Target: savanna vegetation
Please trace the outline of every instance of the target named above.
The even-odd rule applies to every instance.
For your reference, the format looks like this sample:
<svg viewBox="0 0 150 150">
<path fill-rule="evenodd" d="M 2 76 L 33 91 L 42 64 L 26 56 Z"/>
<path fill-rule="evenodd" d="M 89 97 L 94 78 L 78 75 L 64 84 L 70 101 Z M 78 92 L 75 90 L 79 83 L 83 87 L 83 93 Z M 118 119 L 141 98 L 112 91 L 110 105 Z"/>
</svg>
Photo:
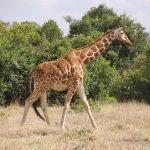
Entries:
<svg viewBox="0 0 150 150">
<path fill-rule="evenodd" d="M 86 94 L 91 100 L 108 102 L 121 101 L 128 101 L 132 100 L 143 101 L 150 103 L 150 38 L 149 34 L 145 32 L 145 28 L 141 24 L 136 22 L 125 14 L 118 15 L 111 9 L 104 5 L 100 5 L 96 8 L 92 8 L 84 14 L 81 20 L 75 20 L 69 16 L 63 17 L 69 24 L 70 28 L 68 36 L 63 36 L 63 33 L 55 21 L 50 19 L 41 26 L 34 22 L 13 22 L 12 24 L 0 20 L 0 105 L 8 105 L 12 102 L 16 102 L 24 105 L 24 101 L 29 95 L 29 75 L 33 68 L 39 63 L 56 59 L 73 48 L 77 48 L 87 44 L 95 40 L 105 32 L 110 29 L 120 26 L 124 27 L 125 32 L 127 33 L 132 42 L 132 46 L 130 47 L 120 42 L 114 41 L 108 48 L 104 54 L 100 57 L 88 65 L 84 67 L 85 76 L 84 80 L 85 82 Z M 64 100 L 65 92 L 61 92 L 49 91 L 48 102 L 50 105 L 55 104 L 61 104 Z M 76 95 L 74 99 L 78 99 Z"/>
<path fill-rule="evenodd" d="M 23 108 L 15 105 L 11 105 L 11 107 L 4 108 L 0 108 L 0 150 L 39 150 L 43 149 L 50 150 L 110 150 L 149 150 L 150 146 L 150 110 L 148 105 L 141 103 L 130 102 L 128 103 L 122 103 L 100 104 L 98 107 L 102 110 L 99 112 L 93 113 L 95 119 L 98 126 L 98 129 L 91 128 L 91 124 L 86 112 L 78 113 L 71 110 L 69 112 L 67 115 L 67 127 L 64 131 L 59 128 L 60 123 L 60 119 L 62 112 L 62 107 L 48 107 L 48 113 L 50 117 L 50 121 L 51 125 L 49 126 L 37 117 L 33 111 L 29 111 L 29 117 L 27 117 L 27 121 L 23 127 L 19 131 L 20 120 L 22 116 Z"/>
</svg>

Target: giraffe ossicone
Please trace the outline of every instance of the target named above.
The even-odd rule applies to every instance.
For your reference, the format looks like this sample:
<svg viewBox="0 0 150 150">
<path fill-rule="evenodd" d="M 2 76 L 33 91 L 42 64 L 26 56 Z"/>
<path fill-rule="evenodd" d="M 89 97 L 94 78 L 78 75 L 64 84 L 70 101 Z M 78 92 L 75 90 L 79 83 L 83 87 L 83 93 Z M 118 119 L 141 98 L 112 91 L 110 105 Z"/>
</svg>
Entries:
<svg viewBox="0 0 150 150">
<path fill-rule="evenodd" d="M 92 43 L 83 47 L 75 49 L 68 51 L 65 55 L 61 57 L 56 60 L 42 63 L 37 66 L 32 72 L 31 74 L 31 78 L 30 82 L 31 82 L 33 78 L 34 84 L 34 89 L 30 96 L 26 99 L 24 113 L 22 118 L 21 125 L 25 122 L 28 111 L 31 105 L 39 98 L 40 98 L 41 104 L 42 109 L 45 117 L 45 119 L 48 125 L 50 124 L 49 118 L 47 112 L 47 106 L 46 102 L 47 98 L 47 92 L 50 88 L 57 91 L 61 91 L 68 90 L 66 97 L 60 126 L 63 128 L 65 127 L 65 121 L 67 110 L 70 104 L 72 97 L 76 91 L 77 91 L 84 105 L 85 109 L 87 112 L 91 122 L 94 128 L 98 127 L 97 126 L 95 122 L 91 113 L 90 107 L 85 94 L 83 83 L 83 65 L 88 63 L 90 62 L 102 53 L 108 45 L 110 45 L 112 41 L 117 40 L 122 41 L 130 45 L 131 45 L 131 42 L 121 27 L 107 31 L 102 37 L 101 37 Z M 42 118 L 40 114 L 36 114 Z"/>
</svg>

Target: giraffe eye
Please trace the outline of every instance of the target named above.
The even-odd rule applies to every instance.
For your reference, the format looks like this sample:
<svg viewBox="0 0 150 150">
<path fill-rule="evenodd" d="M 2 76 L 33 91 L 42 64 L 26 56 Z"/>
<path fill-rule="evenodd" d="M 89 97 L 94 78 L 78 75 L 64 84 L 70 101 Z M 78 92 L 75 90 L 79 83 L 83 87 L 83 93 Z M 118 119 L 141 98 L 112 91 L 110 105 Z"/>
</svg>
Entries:
<svg viewBox="0 0 150 150">
<path fill-rule="evenodd" d="M 122 35 L 125 33 L 121 32 Z"/>
</svg>

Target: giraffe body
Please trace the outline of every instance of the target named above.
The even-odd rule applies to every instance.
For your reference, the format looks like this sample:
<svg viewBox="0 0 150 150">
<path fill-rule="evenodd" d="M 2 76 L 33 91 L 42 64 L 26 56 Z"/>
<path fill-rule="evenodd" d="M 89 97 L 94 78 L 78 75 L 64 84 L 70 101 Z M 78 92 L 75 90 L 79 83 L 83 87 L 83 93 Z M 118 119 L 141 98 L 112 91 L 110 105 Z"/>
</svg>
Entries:
<svg viewBox="0 0 150 150">
<path fill-rule="evenodd" d="M 38 91 L 39 93 L 42 88 L 43 92 L 45 90 L 52 89 L 56 91 L 63 91 L 67 89 L 73 80 L 78 80 L 82 79 L 83 70 L 82 69 L 82 65 L 79 65 L 78 59 L 71 58 L 73 59 L 71 60 L 67 60 L 68 55 L 72 55 L 73 51 L 70 52 L 64 57 L 58 59 L 54 61 L 46 62 L 42 63 L 36 67 L 32 73 L 32 78 L 34 78 L 34 85 L 35 85 L 34 89 L 38 89 Z"/>
<path fill-rule="evenodd" d="M 34 89 L 31 95 L 30 95 L 26 101 L 25 108 L 21 124 L 24 124 L 29 108 L 39 97 L 41 101 L 41 105 L 47 124 L 50 124 L 47 112 L 46 100 L 47 98 L 47 92 L 50 88 L 57 91 L 61 91 L 68 90 L 65 101 L 63 113 L 61 121 L 61 127 L 64 128 L 66 115 L 67 111 L 68 108 L 73 95 L 77 91 L 79 96 L 82 101 L 91 121 L 92 125 L 96 128 L 97 126 L 92 116 L 89 105 L 88 101 L 87 101 L 84 89 L 83 82 L 83 65 L 88 63 L 90 62 L 102 53 L 109 44 L 114 40 L 118 40 L 123 41 L 129 44 L 131 44 L 131 43 L 127 36 L 123 31 L 122 28 L 118 28 L 111 30 L 106 33 L 100 38 L 98 39 L 94 42 L 81 48 L 72 50 L 68 52 L 63 56 L 59 58 L 56 60 L 42 63 L 37 66 L 33 71 L 30 77 L 34 79 Z"/>
</svg>

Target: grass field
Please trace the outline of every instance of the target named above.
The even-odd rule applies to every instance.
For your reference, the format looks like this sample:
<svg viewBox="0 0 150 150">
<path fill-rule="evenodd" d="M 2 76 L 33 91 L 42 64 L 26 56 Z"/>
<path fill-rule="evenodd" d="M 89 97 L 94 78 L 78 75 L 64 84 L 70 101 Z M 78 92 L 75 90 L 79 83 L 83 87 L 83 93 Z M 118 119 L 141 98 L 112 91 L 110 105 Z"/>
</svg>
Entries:
<svg viewBox="0 0 150 150">
<path fill-rule="evenodd" d="M 78 113 L 71 111 L 67 114 L 67 120 L 66 118 L 67 127 L 64 131 L 59 128 L 59 125 L 62 113 L 62 107 L 49 107 L 48 112 L 51 122 L 51 126 L 49 127 L 41 120 L 37 118 L 32 109 L 30 109 L 25 125 L 19 129 L 19 125 L 22 117 L 23 109 L 18 106 L 14 105 L 7 108 L 0 108 L 0 150 L 150 150 L 150 106 L 145 104 L 133 103 L 124 103 L 118 104 L 103 104 L 99 105 L 100 109 L 100 112 L 93 113 L 96 122 L 98 126 L 98 129 L 93 129 L 86 113 Z"/>
</svg>

